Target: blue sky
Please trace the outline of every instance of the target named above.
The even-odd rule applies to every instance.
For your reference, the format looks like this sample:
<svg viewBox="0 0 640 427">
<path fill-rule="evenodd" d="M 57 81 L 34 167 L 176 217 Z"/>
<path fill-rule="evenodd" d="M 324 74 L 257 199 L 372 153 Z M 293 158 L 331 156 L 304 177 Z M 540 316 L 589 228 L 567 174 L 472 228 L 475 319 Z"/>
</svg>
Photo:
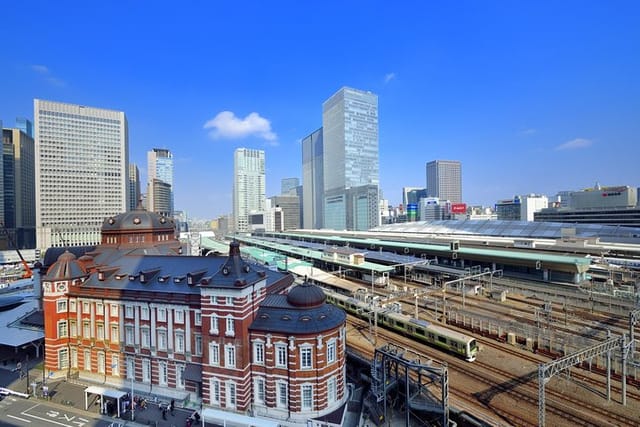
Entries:
<svg viewBox="0 0 640 427">
<path fill-rule="evenodd" d="M 341 1 L 171 2 L 64 1 L 6 2 L 0 10 L 0 34 L 3 46 L 0 70 L 0 119 L 11 128 L 17 116 L 33 117 L 33 98 L 38 98 L 125 111 L 129 122 L 131 161 L 137 163 L 146 180 L 146 152 L 155 147 L 169 148 L 175 155 L 175 206 L 200 219 L 230 213 L 234 150 L 242 146 L 266 151 L 267 196 L 279 194 L 281 178 L 302 176 L 300 139 L 321 126 L 322 102 L 344 85 L 374 92 L 379 95 L 380 182 L 386 199 L 399 204 L 402 186 L 425 186 L 425 163 L 438 158 L 462 161 L 463 197 L 467 203 L 492 206 L 496 200 L 528 193 L 554 194 L 560 190 L 587 188 L 598 182 L 604 185 L 640 185 L 640 3 L 633 1 L 537 1 L 345 2 Z"/>
</svg>

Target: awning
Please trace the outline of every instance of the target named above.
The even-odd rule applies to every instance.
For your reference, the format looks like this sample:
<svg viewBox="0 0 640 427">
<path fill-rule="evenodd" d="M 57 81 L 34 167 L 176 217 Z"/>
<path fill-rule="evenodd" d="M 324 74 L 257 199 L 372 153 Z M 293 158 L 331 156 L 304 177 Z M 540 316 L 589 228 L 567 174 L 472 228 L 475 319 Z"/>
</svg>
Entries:
<svg viewBox="0 0 640 427">
<path fill-rule="evenodd" d="M 120 400 L 128 393 L 118 390 L 111 389 L 99 386 L 90 386 L 85 389 L 85 410 L 88 410 L 88 395 L 93 394 L 101 396 L 101 404 L 104 404 L 104 397 L 111 398 L 116 400 L 116 404 L 117 416 L 120 417 Z M 104 411 L 104 407 L 100 407 L 102 414 Z"/>
<path fill-rule="evenodd" d="M 202 410 L 203 421 L 225 426 L 239 426 L 246 427 L 244 426 L 259 427 L 279 427 L 280 425 L 278 422 L 261 418 L 248 416 L 230 412 L 208 408 Z"/>
<path fill-rule="evenodd" d="M 193 382 L 202 383 L 202 369 L 201 365 L 193 364 L 187 364 L 184 371 L 183 376 L 184 380 Z"/>
</svg>

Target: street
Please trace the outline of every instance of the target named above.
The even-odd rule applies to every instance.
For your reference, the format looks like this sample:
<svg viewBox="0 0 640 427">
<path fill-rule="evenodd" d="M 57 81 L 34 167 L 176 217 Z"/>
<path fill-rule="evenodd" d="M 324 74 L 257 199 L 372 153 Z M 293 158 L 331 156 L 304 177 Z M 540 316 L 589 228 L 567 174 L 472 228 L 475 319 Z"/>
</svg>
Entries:
<svg viewBox="0 0 640 427">
<path fill-rule="evenodd" d="M 35 401 L 13 396 L 6 396 L 0 403 L 0 426 L 25 426 L 34 427 L 55 425 L 65 427 L 82 427 L 86 426 L 107 427 L 113 423 L 99 419 L 98 415 L 87 412 L 80 414 L 72 408 L 68 410 L 63 410 L 57 405 L 52 405 L 45 401 Z M 123 426 L 125 421 L 119 420 L 122 424 Z M 117 425 L 117 421 L 113 426 Z"/>
</svg>

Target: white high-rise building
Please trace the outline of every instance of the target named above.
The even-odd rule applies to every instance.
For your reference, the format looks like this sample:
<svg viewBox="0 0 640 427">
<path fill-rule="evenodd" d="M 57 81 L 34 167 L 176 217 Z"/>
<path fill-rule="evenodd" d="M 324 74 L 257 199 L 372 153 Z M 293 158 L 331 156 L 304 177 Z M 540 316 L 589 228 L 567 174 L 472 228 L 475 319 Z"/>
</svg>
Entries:
<svg viewBox="0 0 640 427">
<path fill-rule="evenodd" d="M 261 150 L 243 148 L 235 149 L 234 158 L 234 176 L 233 199 L 233 213 L 235 224 L 235 231 L 240 232 L 246 232 L 250 231 L 249 214 L 253 212 L 263 212 L 265 209 L 266 191 L 265 178 L 265 152 Z"/>
<path fill-rule="evenodd" d="M 333 229 L 366 230 L 380 225 L 379 204 L 379 153 L 378 130 L 378 96 L 370 92 L 343 87 L 323 103 L 323 131 L 324 227 Z"/>
<path fill-rule="evenodd" d="M 155 148 L 147 153 L 148 167 L 147 201 L 148 205 L 148 210 L 166 216 L 172 216 L 174 208 L 173 179 L 173 154 L 167 149 L 163 149 Z"/>
<path fill-rule="evenodd" d="M 427 163 L 426 170 L 427 197 L 436 197 L 443 201 L 449 201 L 453 203 L 462 203 L 462 197 L 461 163 L 458 161 L 440 160 L 436 160 Z"/>
<path fill-rule="evenodd" d="M 125 212 L 129 206 L 128 153 L 128 127 L 124 112 L 36 99 L 34 103 L 35 135 L 36 210 L 36 231 L 37 247 L 41 249 L 56 246 L 97 245 L 101 238 L 100 230 L 105 218 Z"/>
</svg>

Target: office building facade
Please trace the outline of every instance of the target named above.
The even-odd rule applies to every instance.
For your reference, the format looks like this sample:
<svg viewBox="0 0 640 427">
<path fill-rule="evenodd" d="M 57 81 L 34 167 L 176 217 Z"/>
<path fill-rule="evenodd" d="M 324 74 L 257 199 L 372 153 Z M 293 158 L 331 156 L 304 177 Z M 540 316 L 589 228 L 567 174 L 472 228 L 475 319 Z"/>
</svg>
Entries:
<svg viewBox="0 0 640 427">
<path fill-rule="evenodd" d="M 17 128 L 2 130 L 3 140 L 3 161 L 0 167 L 2 179 L 3 198 L 1 207 L 3 224 L 18 248 L 35 248 L 35 185 L 34 140 L 30 135 Z M 3 125 L 0 121 L 0 129 Z"/>
<path fill-rule="evenodd" d="M 294 177 L 295 178 L 285 178 L 281 180 L 281 195 L 297 194 L 296 193 L 296 189 L 299 185 L 299 179 Z"/>
<path fill-rule="evenodd" d="M 373 214 L 364 220 L 360 217 L 363 211 L 353 212 L 354 205 L 346 191 L 359 187 L 358 194 L 370 194 L 371 186 L 379 187 L 378 99 L 376 94 L 351 88 L 343 87 L 323 103 L 323 141 L 324 227 L 335 229 L 348 229 L 352 226 L 359 226 L 358 230 L 366 230 L 378 226 L 380 221 L 379 208 L 379 194 L 373 199 L 366 197 L 371 206 L 365 210 Z"/>
<path fill-rule="evenodd" d="M 302 226 L 306 229 L 319 229 L 323 227 L 324 174 L 323 151 L 323 129 L 319 128 L 302 140 L 302 179 L 303 183 L 302 200 Z"/>
<path fill-rule="evenodd" d="M 300 228 L 300 208 L 299 197 L 295 195 L 282 195 L 278 196 L 274 196 L 270 198 L 270 203 L 272 208 L 280 208 L 282 217 L 282 229 L 277 231 L 295 230 Z"/>
<path fill-rule="evenodd" d="M 426 168 L 426 184 L 428 197 L 436 197 L 443 201 L 447 200 L 453 203 L 462 203 L 462 197 L 461 163 L 458 161 L 440 160 L 436 160 L 427 163 Z"/>
<path fill-rule="evenodd" d="M 50 247 L 92 245 L 100 242 L 100 228 L 104 218 L 126 211 L 129 206 L 128 151 L 128 127 L 124 112 L 36 99 L 34 103 L 35 133 L 36 231 L 37 247 L 43 249 Z"/>
<path fill-rule="evenodd" d="M 579 191 L 572 191 L 564 192 L 566 199 L 556 206 L 545 208 L 534 214 L 534 221 L 549 222 L 583 223 L 609 225 L 616 225 L 628 227 L 640 227 L 640 207 L 638 203 L 638 188 L 629 186 L 597 186 Z"/>
<path fill-rule="evenodd" d="M 265 210 L 266 193 L 265 174 L 265 151 L 245 148 L 235 149 L 234 158 L 233 214 L 235 223 L 235 231 L 240 232 L 247 232 L 250 230 L 249 223 L 249 214 L 253 212 L 261 212 Z"/>
<path fill-rule="evenodd" d="M 139 169 L 137 165 L 132 163 L 133 164 L 129 164 L 129 204 L 129 210 L 135 210 L 142 202 L 141 197 L 141 193 L 140 176 Z"/>
<path fill-rule="evenodd" d="M 166 216 L 172 216 L 174 208 L 173 203 L 174 199 L 173 188 L 173 154 L 167 149 L 154 148 L 147 153 L 148 169 L 148 182 L 147 187 L 148 209 Z M 170 193 L 167 198 L 167 188 Z M 156 190 L 160 191 L 159 194 Z"/>
</svg>

